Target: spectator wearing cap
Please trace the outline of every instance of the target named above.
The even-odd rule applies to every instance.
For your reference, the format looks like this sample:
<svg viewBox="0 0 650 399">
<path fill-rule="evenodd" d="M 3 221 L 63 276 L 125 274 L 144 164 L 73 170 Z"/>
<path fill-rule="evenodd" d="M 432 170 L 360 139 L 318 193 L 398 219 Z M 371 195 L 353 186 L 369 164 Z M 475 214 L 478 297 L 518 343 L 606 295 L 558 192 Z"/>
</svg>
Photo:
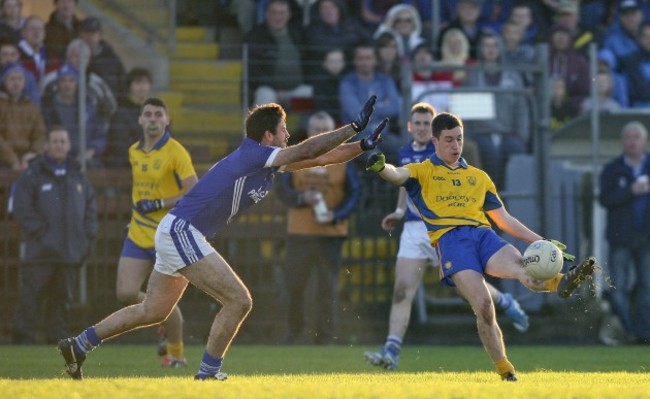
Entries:
<svg viewBox="0 0 650 399">
<path fill-rule="evenodd" d="M 20 52 L 18 48 L 17 43 L 10 40 L 0 40 L 0 69 L 4 69 L 4 67 L 10 64 L 18 64 L 22 65 L 21 61 Z M 40 107 L 41 101 L 41 96 L 40 89 L 32 72 L 25 70 L 25 86 L 23 94 L 29 97 L 30 100 Z"/>
<path fill-rule="evenodd" d="M 25 78 L 27 71 L 18 63 L 6 65 L 3 69 L 0 79 L 2 83 L 2 91 L 0 91 L 0 167 L 21 171 L 27 168 L 29 161 L 41 153 L 45 142 L 45 128 L 42 114 L 40 108 L 24 95 Z"/>
<path fill-rule="evenodd" d="M 111 89 L 102 77 L 90 70 L 90 50 L 87 44 L 81 39 L 77 38 L 70 42 L 67 49 L 65 62 L 71 65 L 78 71 L 82 62 L 82 55 L 86 56 L 85 64 L 87 65 L 86 72 L 86 83 L 88 96 L 97 104 L 98 112 L 107 123 L 115 112 L 117 108 L 117 101 Z M 49 98 L 53 96 L 58 89 L 58 73 L 55 71 L 45 76 L 43 84 L 43 98 Z"/>
<path fill-rule="evenodd" d="M 614 55 L 618 65 L 622 59 L 637 51 L 639 47 L 636 37 L 640 27 L 643 22 L 644 16 L 641 6 L 638 0 L 621 0 L 618 4 L 618 17 L 614 24 L 605 32 L 603 40 L 603 48 L 609 49 Z"/>
<path fill-rule="evenodd" d="M 620 104 L 622 108 L 627 108 L 629 105 L 629 93 L 627 80 L 624 74 L 620 70 L 618 61 L 612 51 L 607 48 L 602 48 L 598 51 L 597 58 L 599 63 L 607 66 L 610 71 L 613 80 L 612 97 Z"/>
<path fill-rule="evenodd" d="M 98 113 L 97 100 L 87 95 L 85 105 L 85 127 L 86 147 L 83 153 L 83 157 L 80 156 L 80 138 L 82 133 L 79 128 L 79 111 L 78 94 L 79 74 L 77 69 L 70 64 L 64 64 L 57 72 L 57 85 L 58 89 L 52 97 L 43 97 L 43 111 L 46 126 L 48 130 L 55 126 L 64 126 L 70 136 L 72 156 L 80 160 L 84 157 L 88 167 L 99 167 L 103 166 L 101 159 L 107 144 L 107 121 Z"/>
<path fill-rule="evenodd" d="M 102 37 L 102 29 L 100 21 L 95 17 L 89 17 L 81 22 L 79 29 L 79 36 L 88 46 L 90 50 L 90 71 L 100 76 L 108 85 L 116 98 L 119 98 L 126 94 L 126 73 L 123 64 L 110 44 L 105 41 Z"/>
<path fill-rule="evenodd" d="M 57 55 L 45 46 L 45 25 L 42 19 L 38 16 L 32 15 L 26 21 L 21 33 L 21 39 L 18 44 L 19 49 L 21 53 L 21 59 L 24 67 L 32 73 L 40 86 L 42 80 L 46 74 L 57 69 L 61 64 Z"/>
<path fill-rule="evenodd" d="M 77 4 L 77 0 L 54 0 L 54 4 L 55 8 L 51 14 L 49 19 L 45 27 L 45 45 L 49 52 L 61 59 L 64 58 L 67 46 L 73 39 L 77 37 L 80 23 L 80 19 L 75 15 Z"/>
<path fill-rule="evenodd" d="M 585 28 L 581 23 L 580 3 L 579 0 L 565 0 L 558 5 L 555 16 L 555 24 L 565 26 L 571 31 L 573 39 L 572 41 L 574 49 L 586 57 L 588 57 L 589 51 L 589 45 L 592 43 L 599 43 L 600 41 L 595 33 Z"/>
</svg>

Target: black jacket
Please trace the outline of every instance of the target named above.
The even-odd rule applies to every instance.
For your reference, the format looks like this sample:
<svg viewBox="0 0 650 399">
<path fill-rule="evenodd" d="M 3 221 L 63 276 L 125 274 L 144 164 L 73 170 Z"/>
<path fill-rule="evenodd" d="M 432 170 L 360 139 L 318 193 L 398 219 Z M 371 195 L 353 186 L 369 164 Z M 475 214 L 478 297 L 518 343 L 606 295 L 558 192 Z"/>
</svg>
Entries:
<svg viewBox="0 0 650 399">
<path fill-rule="evenodd" d="M 259 86 L 265 85 L 269 85 L 273 87 L 273 72 L 278 55 L 278 44 L 266 23 L 255 26 L 246 37 L 249 48 L 249 78 L 251 95 Z M 304 32 L 300 26 L 290 24 L 288 28 L 289 35 L 291 39 L 301 52 L 301 66 L 304 75 L 304 69 L 302 64 L 304 55 L 304 48 L 303 44 Z"/>
<path fill-rule="evenodd" d="M 606 237 L 611 245 L 626 246 L 635 246 L 639 239 L 646 245 L 650 234 L 650 194 L 645 194 L 647 198 L 646 207 L 644 213 L 644 226 L 643 231 L 636 231 L 635 226 L 635 220 L 636 216 L 634 210 L 635 196 L 632 192 L 631 187 L 635 180 L 632 168 L 625 163 L 623 157 L 619 156 L 605 166 L 600 176 L 600 202 L 607 210 L 607 220 Z M 647 153 L 645 162 L 642 168 L 642 174 L 650 175 L 650 153 Z"/>
<path fill-rule="evenodd" d="M 91 243 L 97 232 L 97 221 L 95 192 L 76 161 L 69 158 L 67 172 L 64 176 L 56 176 L 46 156 L 39 156 L 31 162 L 28 168 L 17 180 L 13 200 L 13 213 L 22 230 L 25 245 L 24 263 L 58 263 L 81 264 L 90 251 Z"/>
</svg>

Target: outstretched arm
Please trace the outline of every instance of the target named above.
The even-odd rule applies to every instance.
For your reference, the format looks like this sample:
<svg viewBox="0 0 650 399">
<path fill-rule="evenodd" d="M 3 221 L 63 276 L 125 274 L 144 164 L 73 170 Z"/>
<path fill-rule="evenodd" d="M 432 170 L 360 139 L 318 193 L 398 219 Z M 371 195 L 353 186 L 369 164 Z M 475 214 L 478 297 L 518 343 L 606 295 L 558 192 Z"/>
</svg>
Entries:
<svg viewBox="0 0 650 399">
<path fill-rule="evenodd" d="M 374 105 L 376 101 L 376 96 L 372 95 L 361 110 L 357 119 L 350 124 L 336 130 L 311 137 L 297 145 L 285 148 L 279 152 L 273 161 L 271 166 L 280 166 L 309 160 L 313 160 L 326 153 L 348 140 L 356 134 L 364 130 L 367 125 L 374 110 Z M 291 169 L 296 171 L 296 168 Z"/>
<path fill-rule="evenodd" d="M 397 167 L 391 164 L 386 163 L 384 154 L 380 153 L 373 153 L 368 159 L 366 163 L 366 170 L 378 173 L 383 179 L 395 185 L 402 185 L 410 176 L 409 170 L 403 167 Z"/>
<path fill-rule="evenodd" d="M 316 158 L 290 164 L 285 169 L 285 171 L 293 171 L 318 166 L 324 166 L 333 164 L 346 162 L 355 158 L 362 153 L 369 150 L 375 149 L 378 144 L 384 139 L 380 136 L 388 122 L 388 118 L 385 118 L 374 130 L 369 136 L 357 142 L 341 144 L 332 150 Z"/>
</svg>

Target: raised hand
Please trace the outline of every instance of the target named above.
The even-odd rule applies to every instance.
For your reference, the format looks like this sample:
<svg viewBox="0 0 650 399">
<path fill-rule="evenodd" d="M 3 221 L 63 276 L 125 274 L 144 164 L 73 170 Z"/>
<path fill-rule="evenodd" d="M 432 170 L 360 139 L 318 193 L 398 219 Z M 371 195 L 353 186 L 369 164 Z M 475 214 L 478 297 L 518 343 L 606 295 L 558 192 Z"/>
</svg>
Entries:
<svg viewBox="0 0 650 399">
<path fill-rule="evenodd" d="M 389 118 L 385 118 L 381 123 L 379 123 L 370 135 L 360 141 L 360 146 L 363 151 L 371 150 L 376 148 L 378 144 L 383 141 L 381 134 L 383 130 L 386 126 L 389 121 Z"/>
<path fill-rule="evenodd" d="M 352 121 L 351 124 L 352 127 L 357 133 L 363 131 L 366 127 L 374 110 L 374 106 L 376 102 L 377 96 L 373 94 L 367 101 L 360 112 L 356 120 Z"/>
</svg>

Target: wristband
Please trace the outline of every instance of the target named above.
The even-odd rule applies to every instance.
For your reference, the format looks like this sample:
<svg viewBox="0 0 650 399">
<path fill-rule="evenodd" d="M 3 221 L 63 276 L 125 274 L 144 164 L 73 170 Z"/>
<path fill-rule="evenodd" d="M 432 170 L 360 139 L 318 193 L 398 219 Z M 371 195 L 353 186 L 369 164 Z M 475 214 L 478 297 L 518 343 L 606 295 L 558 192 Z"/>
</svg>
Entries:
<svg viewBox="0 0 650 399">
<path fill-rule="evenodd" d="M 401 217 L 404 216 L 405 212 L 405 210 L 401 208 L 396 208 L 394 212 L 397 216 Z"/>
</svg>

